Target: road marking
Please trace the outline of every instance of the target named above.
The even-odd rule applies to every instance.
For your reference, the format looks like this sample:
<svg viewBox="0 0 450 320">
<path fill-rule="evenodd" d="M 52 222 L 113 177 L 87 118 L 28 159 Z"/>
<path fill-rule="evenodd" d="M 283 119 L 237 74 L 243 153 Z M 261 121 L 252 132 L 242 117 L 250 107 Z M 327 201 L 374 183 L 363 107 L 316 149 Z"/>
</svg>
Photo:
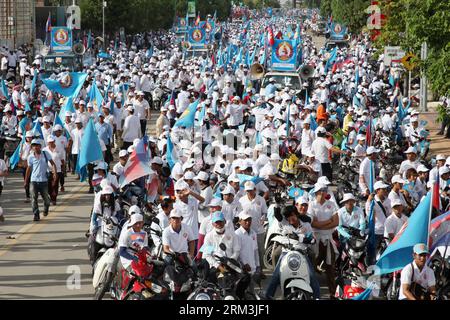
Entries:
<svg viewBox="0 0 450 320">
<path fill-rule="evenodd" d="M 85 184 L 75 188 L 71 191 L 59 198 L 64 201 L 58 203 L 54 208 L 56 209 L 49 211 L 53 213 L 38 222 L 33 221 L 25 225 L 20 229 L 17 232 L 14 239 L 9 239 L 5 245 L 0 248 L 0 257 L 5 254 L 8 253 L 13 246 L 32 237 L 32 233 L 25 234 L 26 232 L 33 231 L 37 232 L 47 225 L 46 221 L 51 221 L 57 217 L 58 213 L 62 212 L 75 200 L 79 198 L 84 194 L 82 191 L 86 191 L 88 188 Z M 61 204 L 65 204 L 62 207 Z"/>
</svg>

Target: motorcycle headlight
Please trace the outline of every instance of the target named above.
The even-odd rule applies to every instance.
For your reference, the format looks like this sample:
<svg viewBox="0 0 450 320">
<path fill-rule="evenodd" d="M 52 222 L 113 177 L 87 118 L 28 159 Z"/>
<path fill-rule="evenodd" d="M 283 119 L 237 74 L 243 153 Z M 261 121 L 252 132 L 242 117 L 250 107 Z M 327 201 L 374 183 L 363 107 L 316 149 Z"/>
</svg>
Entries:
<svg viewBox="0 0 450 320">
<path fill-rule="evenodd" d="M 294 255 L 293 255 L 289 257 L 288 262 L 288 267 L 293 271 L 297 271 L 299 269 L 300 265 L 300 258 Z"/>
<path fill-rule="evenodd" d="M 225 297 L 224 300 L 235 300 L 235 298 L 233 296 L 229 295 Z"/>
<path fill-rule="evenodd" d="M 195 296 L 195 300 L 211 300 L 210 296 L 208 294 L 204 293 L 199 293 Z"/>
</svg>

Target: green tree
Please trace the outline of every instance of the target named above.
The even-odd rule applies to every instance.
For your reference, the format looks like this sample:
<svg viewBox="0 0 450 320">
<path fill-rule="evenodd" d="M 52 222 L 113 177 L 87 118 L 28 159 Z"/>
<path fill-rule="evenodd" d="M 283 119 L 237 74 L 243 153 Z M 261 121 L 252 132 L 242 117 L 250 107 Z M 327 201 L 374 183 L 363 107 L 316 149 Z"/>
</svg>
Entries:
<svg viewBox="0 0 450 320">
<path fill-rule="evenodd" d="M 404 0 L 390 1 L 384 0 L 380 3 L 381 7 L 381 12 L 387 16 L 387 20 L 386 24 L 382 29 L 381 35 L 377 40 L 376 44 L 380 51 L 387 45 L 400 45 L 405 51 L 412 52 L 419 56 L 422 43 L 426 40 L 428 47 L 428 60 L 420 62 L 420 67 L 426 71 L 431 88 L 436 93 L 441 95 L 450 93 L 450 79 L 448 75 L 450 71 L 450 4 L 448 1 L 432 0 Z"/>
<path fill-rule="evenodd" d="M 364 10 L 370 5 L 370 0 L 354 0 L 350 1 L 344 0 L 331 0 L 331 8 L 333 19 L 346 25 L 352 33 L 359 33 L 366 24 L 367 20 L 367 15 Z"/>
<path fill-rule="evenodd" d="M 331 4 L 332 0 L 321 0 L 320 3 L 320 12 L 321 16 L 325 18 L 329 17 L 332 13 Z"/>
<path fill-rule="evenodd" d="M 206 15 L 209 14 L 213 15 L 216 10 L 217 12 L 217 16 L 218 20 L 222 21 L 228 19 L 231 13 L 231 0 L 196 0 L 196 11 L 200 13 L 202 20 L 205 19 Z M 188 0 L 177 0 L 176 11 L 178 16 L 186 16 L 187 6 Z"/>
</svg>

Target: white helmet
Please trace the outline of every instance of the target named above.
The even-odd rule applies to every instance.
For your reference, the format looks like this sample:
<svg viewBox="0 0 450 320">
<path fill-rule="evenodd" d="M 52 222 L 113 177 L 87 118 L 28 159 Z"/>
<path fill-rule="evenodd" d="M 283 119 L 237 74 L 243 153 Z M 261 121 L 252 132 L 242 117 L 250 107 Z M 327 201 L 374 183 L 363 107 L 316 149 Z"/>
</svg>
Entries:
<svg viewBox="0 0 450 320">
<path fill-rule="evenodd" d="M 132 205 L 129 209 L 128 214 L 129 212 L 130 217 L 133 214 L 137 214 L 135 213 L 141 214 L 141 209 L 136 205 Z"/>
</svg>

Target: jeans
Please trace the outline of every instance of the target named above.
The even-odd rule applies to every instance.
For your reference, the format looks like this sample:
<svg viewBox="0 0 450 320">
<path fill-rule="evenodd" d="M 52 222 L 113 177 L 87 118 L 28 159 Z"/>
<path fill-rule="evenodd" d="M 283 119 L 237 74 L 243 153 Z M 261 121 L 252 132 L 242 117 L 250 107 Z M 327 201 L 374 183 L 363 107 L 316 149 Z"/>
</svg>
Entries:
<svg viewBox="0 0 450 320">
<path fill-rule="evenodd" d="M 276 292 L 277 288 L 280 283 L 280 269 L 281 263 L 284 257 L 287 253 L 285 252 L 281 254 L 274 271 L 271 279 L 266 289 L 265 296 L 272 299 Z M 308 269 L 310 281 L 310 285 L 313 291 L 313 295 L 314 299 L 319 299 L 320 295 L 320 286 L 317 278 L 315 274 L 313 266 L 308 257 L 305 257 L 308 264 Z"/>
<path fill-rule="evenodd" d="M 26 196 L 28 200 L 30 197 L 30 184 L 27 184 L 27 186 L 25 188 Z M 26 168 L 22 168 L 22 174 L 25 181 L 26 172 Z M 30 179 L 31 178 L 27 179 L 30 180 Z"/>
<path fill-rule="evenodd" d="M 141 130 L 142 136 L 145 136 L 146 132 L 147 120 L 145 119 L 140 119 Z"/>
<path fill-rule="evenodd" d="M 40 193 L 44 201 L 44 212 L 46 213 L 49 211 L 50 201 L 48 190 L 48 182 L 31 182 L 32 204 L 32 209 L 33 213 L 35 216 L 39 216 L 38 195 L 38 193 Z"/>
</svg>

